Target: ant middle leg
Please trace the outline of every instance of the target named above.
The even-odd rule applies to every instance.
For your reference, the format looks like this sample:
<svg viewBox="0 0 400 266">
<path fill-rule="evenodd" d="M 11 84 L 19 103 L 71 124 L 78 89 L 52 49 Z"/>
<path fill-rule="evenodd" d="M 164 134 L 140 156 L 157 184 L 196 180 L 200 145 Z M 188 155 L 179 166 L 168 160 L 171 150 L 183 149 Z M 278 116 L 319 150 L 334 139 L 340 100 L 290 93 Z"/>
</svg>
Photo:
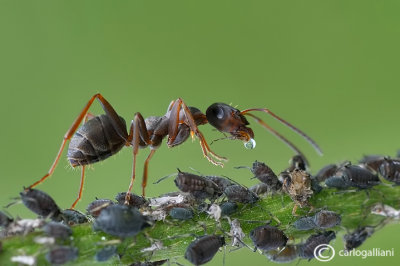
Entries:
<svg viewBox="0 0 400 266">
<path fill-rule="evenodd" d="M 136 169 L 136 158 L 139 150 L 139 146 L 141 143 L 148 146 L 152 144 L 146 126 L 143 116 L 139 112 L 135 114 L 134 119 L 131 123 L 129 134 L 127 138 L 128 142 L 132 145 L 133 149 L 133 163 L 131 180 L 125 199 L 125 204 L 129 204 L 130 195 L 136 175 L 135 171 Z M 143 197 L 144 195 L 144 187 L 143 189 Z M 147 170 L 145 174 L 147 175 Z M 146 180 L 147 182 L 147 176 Z M 151 159 L 150 155 L 149 156 Z M 146 168 L 146 163 L 145 166 Z"/>
</svg>

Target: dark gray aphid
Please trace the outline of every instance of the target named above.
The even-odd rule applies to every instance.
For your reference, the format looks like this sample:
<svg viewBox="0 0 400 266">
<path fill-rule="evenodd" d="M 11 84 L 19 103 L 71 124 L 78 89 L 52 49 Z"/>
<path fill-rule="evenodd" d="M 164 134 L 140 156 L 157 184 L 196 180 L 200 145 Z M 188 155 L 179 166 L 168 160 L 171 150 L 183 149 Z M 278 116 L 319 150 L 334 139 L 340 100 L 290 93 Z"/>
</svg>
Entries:
<svg viewBox="0 0 400 266">
<path fill-rule="evenodd" d="M 174 207 L 169 211 L 169 215 L 174 219 L 181 220 L 189 220 L 193 218 L 193 213 L 191 209 L 178 207 Z"/>
<path fill-rule="evenodd" d="M 378 169 L 379 174 L 385 179 L 388 181 L 393 182 L 398 185 L 400 185 L 400 161 L 398 160 L 394 160 L 386 158 L 385 158 L 381 163 Z"/>
<path fill-rule="evenodd" d="M 377 175 L 374 174 L 368 170 L 359 166 L 353 165 L 345 165 L 339 169 L 333 177 L 328 178 L 325 182 L 327 186 L 342 189 L 346 188 L 353 187 L 361 189 L 367 189 L 372 187 L 381 183 Z"/>
<path fill-rule="evenodd" d="M 63 264 L 67 262 L 74 260 L 78 257 L 78 249 L 74 247 L 66 246 L 55 246 L 50 249 L 50 250 L 46 255 L 46 260 L 52 264 L 58 265 Z"/>
<path fill-rule="evenodd" d="M 325 166 L 321 169 L 318 172 L 315 176 L 314 178 L 319 182 L 323 182 L 327 179 L 335 175 L 336 171 L 338 170 L 338 166 L 335 164 L 330 164 L 326 166 Z"/>
<path fill-rule="evenodd" d="M 155 261 L 149 262 L 151 261 L 145 262 L 136 262 L 129 265 L 131 266 L 159 266 L 165 264 L 168 260 L 166 259 L 164 260 Z"/>
<path fill-rule="evenodd" d="M 344 235 L 345 246 L 345 250 L 350 251 L 362 245 L 368 237 L 370 237 L 374 232 L 374 227 L 370 226 L 363 226 L 365 227 L 360 227 L 355 230 L 354 232 Z"/>
<path fill-rule="evenodd" d="M 229 216 L 237 211 L 238 207 L 238 205 L 234 202 L 226 202 L 220 205 L 221 211 L 221 216 Z"/>
<path fill-rule="evenodd" d="M 317 228 L 318 229 L 325 229 L 333 227 L 340 224 L 341 222 L 341 217 L 337 213 L 330 211 L 324 210 L 322 210 L 318 212 L 313 216 L 309 217 L 303 217 L 297 220 L 293 223 L 293 226 L 298 230 L 308 230 Z"/>
<path fill-rule="evenodd" d="M 86 223 L 90 221 L 89 220 L 88 216 L 76 210 L 72 209 L 65 209 L 67 210 L 63 210 L 61 216 L 63 221 L 67 224 L 71 226 L 73 225 Z"/>
<path fill-rule="evenodd" d="M 279 250 L 271 250 L 265 253 L 265 256 L 271 261 L 277 263 L 288 263 L 294 260 L 298 257 L 298 247 L 295 245 L 286 245 L 283 249 Z"/>
<path fill-rule="evenodd" d="M 95 256 L 95 260 L 99 262 L 102 262 L 107 261 L 117 253 L 117 246 L 113 245 L 108 245 L 110 246 L 106 246 L 96 252 Z"/>
<path fill-rule="evenodd" d="M 102 210 L 110 205 L 114 204 L 114 202 L 108 199 L 96 199 L 87 206 L 86 210 L 88 214 L 96 218 L 97 217 L 101 214 L 100 213 Z"/>
<path fill-rule="evenodd" d="M 300 245 L 299 248 L 299 257 L 307 259 L 311 259 L 314 258 L 314 251 L 316 247 L 322 244 L 329 244 L 330 241 L 336 238 L 335 232 L 331 231 L 326 231 L 321 233 L 312 235 L 307 239 L 305 243 Z"/>
<path fill-rule="evenodd" d="M 149 224 L 145 216 L 144 216 L 135 208 L 130 206 L 124 205 L 110 205 L 101 212 L 99 216 L 94 222 L 93 227 L 96 230 L 100 230 L 111 235 L 121 237 L 123 238 L 137 235 L 140 231 L 149 225 Z"/>
<path fill-rule="evenodd" d="M 33 212 L 43 217 L 49 217 L 57 220 L 61 213 L 60 209 L 52 198 L 46 193 L 42 191 L 35 189 L 31 189 L 29 188 L 24 190 L 24 191 L 20 193 L 21 198 L 24 205 Z"/>
<path fill-rule="evenodd" d="M 265 225 L 254 228 L 249 235 L 255 246 L 255 249 L 259 249 L 263 251 L 268 251 L 283 247 L 286 245 L 288 239 L 284 232 L 276 227 L 268 225 Z"/>
<path fill-rule="evenodd" d="M 341 222 L 341 216 L 333 211 L 322 210 L 320 211 L 314 215 L 313 220 L 315 224 L 318 228 L 323 229 L 330 228 L 340 224 Z"/>
<path fill-rule="evenodd" d="M 210 199 L 215 199 L 221 194 L 221 190 L 219 188 L 214 182 L 207 178 L 189 173 L 179 171 L 177 176 L 175 179 L 175 183 L 178 188 L 183 192 L 187 192 L 194 196 L 198 200 L 203 200 L 207 198 Z"/>
<path fill-rule="evenodd" d="M 282 187 L 282 183 L 281 183 L 276 175 L 271 168 L 264 163 L 262 162 L 255 161 L 252 166 L 252 168 L 249 168 L 251 171 L 254 175 L 254 177 L 258 179 L 263 183 L 267 184 L 269 188 L 269 191 L 273 192 L 280 191 Z M 247 168 L 249 167 L 235 167 L 238 168 Z"/>
<path fill-rule="evenodd" d="M 6 227 L 11 223 L 15 220 L 14 219 L 10 217 L 6 214 L 4 212 L 0 211 L 0 227 Z"/>
<path fill-rule="evenodd" d="M 239 203 L 252 204 L 258 201 L 259 197 L 248 189 L 247 188 L 240 185 L 234 185 L 227 187 L 224 192 L 227 197 L 229 201 Z"/>
<path fill-rule="evenodd" d="M 144 197 L 136 195 L 137 194 L 131 193 L 130 192 L 130 196 L 128 204 L 129 205 L 133 207 L 140 208 L 147 205 L 148 203 L 146 199 Z M 115 199 L 118 203 L 119 204 L 125 204 L 126 192 L 119 192 L 115 197 Z"/>
<path fill-rule="evenodd" d="M 378 173 L 379 166 L 380 166 L 382 162 L 386 157 L 382 155 L 366 155 L 358 162 L 366 168 L 376 173 L 377 171 Z"/>
<path fill-rule="evenodd" d="M 65 239 L 69 238 L 72 234 L 72 231 L 70 227 L 64 224 L 63 224 L 56 222 L 50 222 L 46 224 L 42 228 L 46 235 L 56 238 L 61 239 Z"/>
<path fill-rule="evenodd" d="M 210 261 L 215 255 L 219 248 L 225 245 L 225 239 L 223 236 L 215 235 L 206 235 L 201 237 L 200 237 L 189 244 L 184 257 L 190 262 L 195 265 L 201 265 L 206 263 Z"/>
</svg>

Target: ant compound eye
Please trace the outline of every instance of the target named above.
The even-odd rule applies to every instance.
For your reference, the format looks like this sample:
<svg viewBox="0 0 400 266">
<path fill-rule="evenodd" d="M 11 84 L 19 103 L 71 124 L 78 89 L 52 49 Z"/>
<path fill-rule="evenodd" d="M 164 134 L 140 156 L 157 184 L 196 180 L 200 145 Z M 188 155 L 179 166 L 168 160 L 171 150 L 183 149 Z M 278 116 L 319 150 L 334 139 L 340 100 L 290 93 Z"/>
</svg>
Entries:
<svg viewBox="0 0 400 266">
<path fill-rule="evenodd" d="M 216 108 L 215 113 L 216 117 L 219 119 L 223 119 L 224 117 L 224 112 L 223 108 Z"/>
<path fill-rule="evenodd" d="M 248 142 L 244 142 L 244 145 L 246 149 L 254 149 L 256 146 L 256 142 L 252 137 Z"/>
</svg>

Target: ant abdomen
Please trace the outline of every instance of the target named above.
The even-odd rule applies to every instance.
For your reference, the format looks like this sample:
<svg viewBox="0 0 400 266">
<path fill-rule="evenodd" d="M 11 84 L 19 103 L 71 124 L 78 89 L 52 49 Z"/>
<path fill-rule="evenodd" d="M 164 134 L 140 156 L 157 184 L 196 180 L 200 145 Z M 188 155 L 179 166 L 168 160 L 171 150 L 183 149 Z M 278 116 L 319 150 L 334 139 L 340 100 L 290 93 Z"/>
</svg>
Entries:
<svg viewBox="0 0 400 266">
<path fill-rule="evenodd" d="M 80 127 L 75 133 L 71 139 L 68 151 L 68 160 L 73 167 L 81 165 L 86 165 L 101 161 L 120 151 L 125 144 L 126 140 L 119 135 L 112 125 L 111 119 L 106 115 L 99 115 L 89 120 Z M 120 116 L 121 120 L 125 126 L 125 120 Z"/>
</svg>

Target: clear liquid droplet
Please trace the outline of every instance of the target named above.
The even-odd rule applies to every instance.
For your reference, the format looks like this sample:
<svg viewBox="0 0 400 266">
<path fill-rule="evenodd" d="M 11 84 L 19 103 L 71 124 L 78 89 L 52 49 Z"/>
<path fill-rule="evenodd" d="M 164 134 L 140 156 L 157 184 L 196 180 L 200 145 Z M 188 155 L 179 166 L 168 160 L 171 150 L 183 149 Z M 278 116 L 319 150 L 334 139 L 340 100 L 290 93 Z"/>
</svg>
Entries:
<svg viewBox="0 0 400 266">
<path fill-rule="evenodd" d="M 254 149 L 256 146 L 256 142 L 255 140 L 251 138 L 249 141 L 244 143 L 245 148 L 248 149 Z"/>
</svg>

